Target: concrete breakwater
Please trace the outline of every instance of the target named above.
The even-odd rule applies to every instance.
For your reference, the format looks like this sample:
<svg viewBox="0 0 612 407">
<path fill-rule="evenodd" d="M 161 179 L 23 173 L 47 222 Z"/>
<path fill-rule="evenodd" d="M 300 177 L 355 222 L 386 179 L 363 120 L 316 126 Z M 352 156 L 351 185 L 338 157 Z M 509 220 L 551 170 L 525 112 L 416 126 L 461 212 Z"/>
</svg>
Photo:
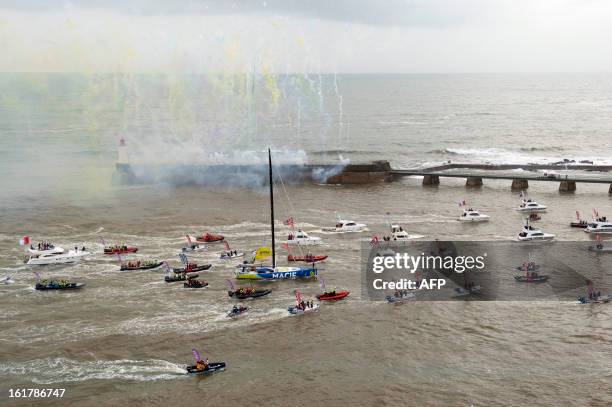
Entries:
<svg viewBox="0 0 612 407">
<path fill-rule="evenodd" d="M 558 182 L 560 192 L 575 192 L 577 183 L 605 183 L 610 184 L 609 192 L 612 193 L 612 175 L 607 174 L 612 171 L 612 166 L 579 164 L 575 165 L 545 164 L 446 164 L 432 167 L 413 169 L 393 169 L 388 161 L 375 161 L 367 164 L 280 164 L 275 166 L 275 174 L 285 182 L 292 183 L 351 184 L 367 184 L 393 181 L 406 176 L 423 176 L 423 185 L 440 185 L 440 177 L 465 178 L 467 187 L 475 188 L 482 187 L 484 179 L 506 179 L 512 181 L 511 188 L 515 190 L 527 190 L 530 181 Z M 116 181 L 125 184 L 165 183 L 179 185 L 259 186 L 267 183 L 267 166 L 259 164 L 247 165 L 175 165 L 143 166 L 120 163 L 116 165 Z M 573 172 L 562 175 L 550 171 L 569 171 Z M 518 169 L 524 170 L 521 174 L 507 172 Z"/>
</svg>

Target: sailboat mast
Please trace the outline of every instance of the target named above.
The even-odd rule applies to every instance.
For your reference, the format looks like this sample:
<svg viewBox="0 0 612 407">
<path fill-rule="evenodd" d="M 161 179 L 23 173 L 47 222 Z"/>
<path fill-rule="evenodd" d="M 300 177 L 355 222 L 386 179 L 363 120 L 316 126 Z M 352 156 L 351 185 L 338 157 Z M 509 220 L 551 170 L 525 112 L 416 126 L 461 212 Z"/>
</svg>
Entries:
<svg viewBox="0 0 612 407">
<path fill-rule="evenodd" d="M 276 264 L 275 261 L 275 244 L 274 213 L 274 205 L 273 186 L 272 169 L 271 152 L 268 148 L 269 168 L 269 177 L 270 199 L 271 222 L 272 250 L 272 267 L 274 268 Z"/>
</svg>

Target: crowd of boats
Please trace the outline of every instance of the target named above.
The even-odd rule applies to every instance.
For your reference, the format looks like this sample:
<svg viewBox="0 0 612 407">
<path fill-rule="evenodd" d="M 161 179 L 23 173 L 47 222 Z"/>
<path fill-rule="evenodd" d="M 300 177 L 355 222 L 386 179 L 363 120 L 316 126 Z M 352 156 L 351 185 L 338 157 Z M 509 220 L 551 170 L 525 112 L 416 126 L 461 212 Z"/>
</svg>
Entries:
<svg viewBox="0 0 612 407">
<path fill-rule="evenodd" d="M 328 256 L 324 254 L 303 253 L 295 255 L 293 249 L 302 250 L 302 246 L 316 246 L 322 243 L 321 237 L 311 235 L 299 228 L 295 232 L 293 218 L 284 222 L 292 228 L 282 246 L 287 252 L 287 262 L 306 264 L 302 266 L 278 266 L 276 262 L 274 203 L 271 157 L 269 153 L 270 203 L 270 228 L 272 243 L 270 248 L 259 248 L 253 251 L 247 260 L 245 252 L 231 247 L 223 235 L 208 232 L 195 237 L 186 234 L 187 245 L 181 248 L 179 255 L 182 266 L 170 267 L 166 261 L 150 259 L 146 260 L 124 260 L 120 256 L 138 253 L 138 247 L 124 245 L 104 245 L 103 256 L 115 255 L 119 257 L 121 271 L 165 269 L 164 281 L 168 283 L 182 282 L 185 289 L 202 289 L 208 286 L 208 282 L 198 279 L 201 272 L 212 271 L 212 264 L 200 264 L 189 261 L 187 254 L 200 251 L 211 252 L 215 244 L 224 244 L 224 250 L 215 253 L 222 262 L 234 259 L 243 259 L 240 263 L 235 265 L 235 279 L 251 281 L 264 280 L 282 280 L 300 278 L 320 278 L 323 291 L 312 299 L 304 299 L 299 291 L 295 291 L 296 303 L 288 307 L 287 312 L 292 315 L 306 314 L 318 311 L 321 307 L 315 302 L 334 302 L 346 298 L 350 293 L 346 290 L 326 290 L 324 281 L 319 275 L 318 263 L 326 260 Z M 67 251 L 51 242 L 42 242 L 36 245 L 30 244 L 28 236 L 23 238 L 22 243 L 28 246 L 29 255 L 25 263 L 29 265 L 43 265 L 73 263 L 96 255 L 85 247 L 75 247 Z M 530 223 L 541 219 L 540 213 L 547 211 L 547 206 L 524 197 L 516 210 L 527 215 L 524 225 L 516 240 L 520 242 L 551 241 L 555 236 L 535 228 Z M 584 221 L 577 212 L 578 221 L 569 223 L 571 227 L 582 228 L 589 233 L 597 233 L 597 246 L 589 246 L 590 251 L 609 252 L 599 237 L 600 233 L 612 233 L 612 222 L 597 214 L 592 221 Z M 229 286 L 228 297 L 237 300 L 256 299 L 271 295 L 273 290 L 250 287 L 235 287 L 231 280 L 226 280 Z M 325 227 L 320 230 L 326 233 L 359 233 L 367 230 L 367 225 L 348 219 L 338 218 L 334 226 Z M 518 267 L 526 274 L 514 277 L 517 282 L 534 283 L 547 281 L 548 276 L 538 274 L 538 266 L 532 260 Z M 35 290 L 73 290 L 82 288 L 85 284 L 62 280 L 42 280 L 38 278 Z M 458 220 L 462 222 L 484 222 L 492 220 L 490 216 L 470 207 L 464 201 L 459 205 L 462 210 Z M 196 365 L 187 367 L 188 373 L 203 373 L 221 370 L 226 366 L 222 362 L 210 364 L 196 357 Z M 381 239 L 386 242 L 400 242 L 414 239 L 398 224 L 390 224 L 390 235 Z M 590 282 L 587 296 L 578 298 L 581 304 L 608 302 L 612 298 L 595 293 Z M 404 289 L 386 297 L 388 302 L 398 304 L 415 297 L 413 292 Z M 455 296 L 471 295 L 479 291 L 480 287 L 466 281 L 466 286 L 456 288 Z M 248 312 L 250 307 L 235 304 L 227 314 L 228 318 L 235 318 Z M 379 245 L 380 239 L 375 235 L 370 243 Z M 264 264 L 269 258 L 272 264 Z"/>
</svg>

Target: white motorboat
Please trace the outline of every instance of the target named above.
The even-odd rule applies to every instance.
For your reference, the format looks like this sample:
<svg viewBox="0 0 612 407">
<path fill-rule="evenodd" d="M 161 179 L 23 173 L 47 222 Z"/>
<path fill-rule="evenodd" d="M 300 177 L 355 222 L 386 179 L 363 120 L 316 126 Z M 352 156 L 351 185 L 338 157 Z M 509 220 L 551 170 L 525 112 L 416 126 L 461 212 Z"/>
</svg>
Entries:
<svg viewBox="0 0 612 407">
<path fill-rule="evenodd" d="M 56 254 L 63 253 L 64 249 L 60 247 L 50 243 L 42 244 L 44 243 L 40 243 L 36 248 L 32 245 L 28 248 L 28 252 L 32 255 L 52 254 Z"/>
<path fill-rule="evenodd" d="M 590 233 L 608 234 L 612 234 L 612 222 L 608 221 L 606 217 L 599 217 L 593 221 L 588 223 L 587 227 L 584 230 L 585 232 Z"/>
<path fill-rule="evenodd" d="M 320 237 L 311 236 L 302 230 L 298 230 L 296 234 L 290 233 L 288 236 L 286 243 L 289 245 L 298 245 L 302 246 L 317 245 L 322 243 Z"/>
<path fill-rule="evenodd" d="M 483 214 L 478 211 L 471 208 L 467 209 L 464 209 L 461 215 L 458 219 L 459 221 L 466 222 L 478 222 L 489 221 L 490 217 L 489 215 Z"/>
<path fill-rule="evenodd" d="M 60 253 L 50 253 L 38 255 L 31 255 L 25 264 L 32 265 L 38 265 L 61 264 L 77 262 L 91 254 L 90 252 L 82 250 L 69 250 L 68 252 Z"/>
<path fill-rule="evenodd" d="M 394 241 L 403 241 L 408 240 L 411 238 L 409 234 L 403 229 L 403 227 L 397 224 L 392 224 L 391 227 L 391 239 Z"/>
<path fill-rule="evenodd" d="M 523 225 L 522 231 L 518 234 L 517 239 L 519 241 L 548 241 L 553 240 L 555 236 L 554 234 L 546 233 L 538 229 L 537 229 L 530 225 L 527 218 L 524 227 Z"/>
<path fill-rule="evenodd" d="M 349 232 L 362 232 L 368 227 L 364 224 L 357 223 L 351 220 L 345 220 L 339 219 L 334 227 L 326 227 L 322 228 L 323 231 L 328 232 L 342 233 Z"/>
<path fill-rule="evenodd" d="M 515 210 L 522 212 L 539 212 L 547 210 L 547 206 L 540 204 L 535 201 L 531 199 L 523 199 L 521 203 L 517 209 Z"/>
</svg>

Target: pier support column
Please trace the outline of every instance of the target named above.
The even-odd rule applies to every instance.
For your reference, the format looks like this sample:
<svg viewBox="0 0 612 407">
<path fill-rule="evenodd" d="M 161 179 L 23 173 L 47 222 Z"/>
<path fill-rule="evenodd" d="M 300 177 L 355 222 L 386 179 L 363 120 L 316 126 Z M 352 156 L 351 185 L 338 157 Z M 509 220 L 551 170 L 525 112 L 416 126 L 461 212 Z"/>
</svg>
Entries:
<svg viewBox="0 0 612 407">
<path fill-rule="evenodd" d="M 424 175 L 423 182 L 422 184 L 425 185 L 439 185 L 439 176 L 437 175 Z"/>
<path fill-rule="evenodd" d="M 512 182 L 511 189 L 514 190 L 521 190 L 528 189 L 529 185 L 528 184 L 528 180 L 526 179 L 514 179 Z"/>
<path fill-rule="evenodd" d="M 466 180 L 466 187 L 480 187 L 483 185 L 483 181 L 481 177 L 468 177 Z"/>
<path fill-rule="evenodd" d="M 569 181 L 565 180 L 567 181 L 561 181 L 559 187 L 559 191 L 562 192 L 574 192 L 576 189 L 576 182 L 574 181 Z"/>
</svg>

